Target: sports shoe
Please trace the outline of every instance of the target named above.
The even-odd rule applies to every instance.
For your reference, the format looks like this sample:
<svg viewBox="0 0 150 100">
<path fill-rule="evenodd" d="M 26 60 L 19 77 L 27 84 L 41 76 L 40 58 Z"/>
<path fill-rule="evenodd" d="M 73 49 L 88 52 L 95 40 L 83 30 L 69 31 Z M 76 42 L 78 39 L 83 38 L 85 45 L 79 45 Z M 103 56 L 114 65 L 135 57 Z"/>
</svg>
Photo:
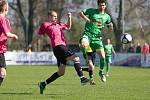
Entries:
<svg viewBox="0 0 150 100">
<path fill-rule="evenodd" d="M 38 85 L 40 89 L 40 94 L 43 94 L 43 92 L 45 89 L 46 84 L 45 86 L 44 84 L 43 86 L 44 82 L 39 82 Z"/>
<path fill-rule="evenodd" d="M 96 84 L 94 80 L 90 80 L 90 85 L 96 85 Z"/>
<path fill-rule="evenodd" d="M 99 75 L 102 81 L 102 82 L 106 82 L 106 78 L 104 74 L 102 74 L 102 71 L 99 71 Z"/>
<path fill-rule="evenodd" d="M 84 85 L 90 81 L 88 78 L 84 77 L 82 78 L 81 79 L 81 84 Z"/>
<path fill-rule="evenodd" d="M 106 77 L 110 76 L 108 75 L 110 74 L 106 73 Z"/>
</svg>

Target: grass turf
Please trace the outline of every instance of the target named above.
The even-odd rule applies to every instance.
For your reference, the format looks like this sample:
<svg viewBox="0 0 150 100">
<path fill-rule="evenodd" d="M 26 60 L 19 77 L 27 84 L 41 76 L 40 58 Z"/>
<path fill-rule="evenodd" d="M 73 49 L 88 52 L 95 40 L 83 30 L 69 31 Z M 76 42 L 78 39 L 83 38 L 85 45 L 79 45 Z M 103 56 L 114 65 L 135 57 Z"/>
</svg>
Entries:
<svg viewBox="0 0 150 100">
<path fill-rule="evenodd" d="M 73 67 L 67 67 L 66 70 L 65 76 L 63 76 L 47 86 L 45 91 L 43 95 L 39 94 L 39 89 L 37 85 L 38 82 L 46 79 L 47 78 L 56 71 L 57 71 L 57 67 L 52 65 L 50 66 L 32 66 L 34 65 L 23 66 L 19 65 L 21 66 L 8 66 L 7 69 L 7 74 L 8 74 L 4 82 L 0 88 L 0 100 L 150 100 L 150 69 L 148 68 L 144 68 L 116 67 L 112 67 L 110 71 L 110 75 L 107 79 L 106 83 L 101 82 L 99 77 L 98 74 L 98 67 L 95 68 L 94 75 L 94 80 L 96 81 L 96 85 L 94 86 L 89 85 L 82 86 L 80 85 L 80 81 Z M 84 75 L 88 77 L 88 73 L 84 71 Z"/>
</svg>

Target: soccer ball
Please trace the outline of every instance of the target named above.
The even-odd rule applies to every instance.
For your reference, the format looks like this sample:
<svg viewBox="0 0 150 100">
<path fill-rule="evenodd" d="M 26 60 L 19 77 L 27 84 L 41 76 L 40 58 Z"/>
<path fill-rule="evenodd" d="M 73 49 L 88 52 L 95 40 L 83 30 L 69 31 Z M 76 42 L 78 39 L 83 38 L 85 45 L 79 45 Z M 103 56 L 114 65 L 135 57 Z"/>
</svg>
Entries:
<svg viewBox="0 0 150 100">
<path fill-rule="evenodd" d="M 121 41 L 123 44 L 127 44 L 131 42 L 132 41 L 132 37 L 131 34 L 127 33 L 123 33 L 121 37 Z"/>
</svg>

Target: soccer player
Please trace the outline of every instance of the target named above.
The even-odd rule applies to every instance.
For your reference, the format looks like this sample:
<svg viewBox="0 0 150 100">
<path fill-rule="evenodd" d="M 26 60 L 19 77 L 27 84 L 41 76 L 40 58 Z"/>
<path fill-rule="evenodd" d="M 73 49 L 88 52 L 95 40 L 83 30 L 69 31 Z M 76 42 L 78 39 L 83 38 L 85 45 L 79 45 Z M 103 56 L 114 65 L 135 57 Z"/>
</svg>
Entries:
<svg viewBox="0 0 150 100">
<path fill-rule="evenodd" d="M 8 12 L 8 2 L 5 0 L 0 0 L 0 85 L 1 85 L 3 81 L 6 76 L 6 65 L 4 53 L 8 50 L 7 49 L 6 43 L 8 38 L 13 38 L 15 40 L 19 39 L 18 38 L 18 36 L 14 34 L 11 33 L 11 27 L 9 21 L 6 17 L 6 16 Z"/>
<path fill-rule="evenodd" d="M 85 48 L 81 47 L 81 45 L 82 37 L 79 42 L 79 46 L 81 51 L 82 51 L 83 55 L 83 59 L 84 57 L 86 64 L 89 66 L 87 67 L 82 67 L 82 70 L 85 71 L 89 72 L 90 85 L 95 85 L 95 81 L 93 79 L 93 73 L 95 61 L 95 57 L 96 55 L 95 50 L 94 52 L 88 44 L 88 47 Z"/>
<path fill-rule="evenodd" d="M 110 42 L 111 42 L 110 39 L 107 39 L 107 43 L 108 44 L 104 45 L 105 54 L 106 64 L 106 76 L 109 76 L 109 73 L 111 61 L 112 52 L 114 55 L 115 53 L 113 46 Z"/>
<path fill-rule="evenodd" d="M 48 13 L 48 20 L 41 24 L 38 34 L 39 36 L 42 35 L 47 35 L 50 39 L 54 54 L 57 59 L 58 69 L 58 71 L 54 73 L 48 78 L 44 81 L 39 83 L 40 93 L 41 94 L 43 94 L 43 92 L 46 86 L 52 82 L 54 81 L 61 76 L 63 76 L 65 73 L 66 63 L 68 60 L 72 60 L 74 63 L 74 67 L 77 73 L 80 78 L 81 82 L 81 84 L 85 84 L 85 83 L 89 82 L 89 79 L 85 78 L 82 71 L 80 64 L 80 60 L 78 56 L 76 56 L 73 52 L 69 51 L 66 45 L 66 43 L 64 35 L 63 30 L 66 30 L 71 28 L 71 13 L 68 13 L 68 20 L 67 24 L 65 23 L 57 22 L 57 13 L 55 11 L 51 10 Z"/>
<path fill-rule="evenodd" d="M 84 10 L 79 13 L 80 16 L 86 21 L 85 28 L 83 34 L 83 40 L 81 41 L 82 47 L 87 48 L 85 47 L 89 47 L 86 45 L 91 45 L 89 46 L 93 49 L 92 50 L 97 52 L 100 57 L 100 66 L 99 75 L 102 81 L 105 82 L 106 82 L 106 78 L 103 72 L 105 64 L 105 54 L 103 44 L 101 38 L 102 40 L 102 36 L 101 31 L 104 27 L 106 23 L 110 31 L 111 29 L 112 31 L 113 25 L 114 24 L 112 24 L 110 16 L 105 12 L 106 8 L 107 4 L 106 6 L 106 1 L 104 0 L 99 0 L 97 1 L 98 7 L 98 9 L 91 8 L 87 9 Z"/>
</svg>

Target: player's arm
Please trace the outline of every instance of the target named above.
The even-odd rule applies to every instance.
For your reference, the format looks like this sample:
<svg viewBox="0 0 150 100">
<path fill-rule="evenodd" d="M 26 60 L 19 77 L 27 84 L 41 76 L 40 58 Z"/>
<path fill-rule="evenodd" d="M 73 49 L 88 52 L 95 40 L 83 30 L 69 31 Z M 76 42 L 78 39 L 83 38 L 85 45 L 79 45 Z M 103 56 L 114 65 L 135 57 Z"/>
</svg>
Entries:
<svg viewBox="0 0 150 100">
<path fill-rule="evenodd" d="M 116 53 L 113 47 L 112 46 L 112 51 L 115 56 Z"/>
<path fill-rule="evenodd" d="M 40 36 L 45 35 L 46 31 L 45 33 L 46 28 L 45 30 L 45 25 L 46 24 L 42 23 L 39 29 L 36 33 L 36 34 L 33 38 L 31 43 L 29 45 L 30 47 L 34 44 L 38 42 L 38 40 L 42 37 Z"/>
<path fill-rule="evenodd" d="M 114 23 L 110 22 L 107 27 L 109 27 L 107 28 L 111 31 L 113 31 L 113 24 Z"/>
<path fill-rule="evenodd" d="M 30 42 L 30 46 L 31 46 L 36 43 L 37 43 L 37 42 L 40 38 L 41 37 L 38 33 L 32 40 L 31 44 Z"/>
<path fill-rule="evenodd" d="M 82 12 L 84 11 L 80 12 L 79 11 L 79 16 L 85 20 L 86 22 L 90 22 L 90 19 Z"/>
<path fill-rule="evenodd" d="M 68 13 L 68 20 L 67 25 L 68 29 L 70 29 L 72 24 L 71 17 L 71 13 Z"/>
<path fill-rule="evenodd" d="M 9 32 L 6 32 L 6 36 L 10 38 L 12 38 L 16 40 L 18 39 L 18 36 Z"/>
<path fill-rule="evenodd" d="M 112 19 L 109 15 L 106 22 L 108 30 L 108 33 L 112 33 L 113 31 L 113 26 Z"/>
<path fill-rule="evenodd" d="M 108 25 L 107 23 L 108 33 L 111 33 L 113 30 L 113 23 L 111 21 Z"/>
</svg>

